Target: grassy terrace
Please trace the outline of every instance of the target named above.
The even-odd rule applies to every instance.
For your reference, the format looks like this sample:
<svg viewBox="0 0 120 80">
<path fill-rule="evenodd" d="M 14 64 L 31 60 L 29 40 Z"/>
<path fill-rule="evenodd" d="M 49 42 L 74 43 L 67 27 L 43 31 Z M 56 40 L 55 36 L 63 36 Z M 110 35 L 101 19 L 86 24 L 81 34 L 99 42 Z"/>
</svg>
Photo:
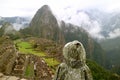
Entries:
<svg viewBox="0 0 120 80">
<path fill-rule="evenodd" d="M 37 56 L 42 57 L 43 60 L 48 64 L 48 66 L 55 68 L 55 66 L 59 64 L 59 62 L 56 59 L 53 58 L 49 58 L 47 57 L 48 55 L 45 52 L 39 52 L 39 51 L 36 51 L 33 49 L 32 45 L 28 42 L 21 41 L 19 40 L 19 41 L 15 41 L 15 43 L 17 43 L 17 45 L 20 52 L 24 53 L 24 54 L 34 54 L 34 55 L 37 55 Z M 28 69 L 29 69 L 29 66 Z M 29 72 L 29 70 L 28 71 Z M 54 71 L 54 70 L 53 71 Z M 26 72 L 27 73 L 27 72 Z M 28 75 L 28 74 L 27 75 Z"/>
<path fill-rule="evenodd" d="M 33 65 L 28 65 L 26 69 L 25 74 L 27 77 L 31 77 L 34 76 L 34 72 Z"/>
<path fill-rule="evenodd" d="M 19 49 L 20 52 L 27 54 L 33 54 L 39 56 L 45 56 L 47 55 L 43 52 L 38 52 L 33 50 L 35 49 L 33 49 L 31 44 L 27 42 L 20 42 L 18 43 L 17 44 L 17 45 Z"/>
</svg>

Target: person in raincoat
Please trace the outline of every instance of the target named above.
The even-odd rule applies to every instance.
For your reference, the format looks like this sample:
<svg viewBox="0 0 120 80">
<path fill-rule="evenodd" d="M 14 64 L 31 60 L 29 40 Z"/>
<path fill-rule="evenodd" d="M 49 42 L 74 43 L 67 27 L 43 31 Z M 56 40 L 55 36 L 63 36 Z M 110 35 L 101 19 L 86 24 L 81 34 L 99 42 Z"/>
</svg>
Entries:
<svg viewBox="0 0 120 80">
<path fill-rule="evenodd" d="M 89 68 L 86 64 L 86 53 L 84 48 L 81 42 L 80 42 L 76 40 L 71 42 L 70 42 L 65 45 L 63 49 L 63 54 L 65 61 L 59 65 L 54 78 L 53 80 L 93 80 L 90 69 Z"/>
</svg>

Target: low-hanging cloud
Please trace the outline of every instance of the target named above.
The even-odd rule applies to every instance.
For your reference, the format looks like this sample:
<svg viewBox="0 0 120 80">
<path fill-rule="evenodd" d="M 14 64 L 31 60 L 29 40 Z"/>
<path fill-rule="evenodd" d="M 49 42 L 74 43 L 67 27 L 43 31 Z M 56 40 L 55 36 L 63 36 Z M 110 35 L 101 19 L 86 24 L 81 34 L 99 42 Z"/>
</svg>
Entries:
<svg viewBox="0 0 120 80">
<path fill-rule="evenodd" d="M 1 13 L 0 11 L 0 16 L 6 17 L 15 16 L 28 16 L 33 17 L 36 12 L 41 6 L 45 5 L 49 5 L 53 13 L 57 18 L 59 20 L 64 20 L 66 22 L 72 23 L 79 26 L 84 27 L 84 29 L 86 29 L 93 37 L 104 38 L 100 33 L 101 31 L 101 26 L 97 21 L 93 20 L 91 20 L 87 14 L 82 11 L 83 10 L 91 8 L 95 8 L 105 11 L 109 12 L 114 10 L 115 9 L 120 8 L 120 0 L 1 0 L 0 3 L 0 7 Z M 114 34 L 118 35 L 119 30 L 115 31 L 114 31 L 109 34 L 109 36 L 113 37 L 115 36 Z"/>
<path fill-rule="evenodd" d="M 90 17 L 84 11 L 79 11 L 79 13 L 75 13 L 76 15 L 73 15 L 71 14 L 71 18 L 69 19 L 67 18 L 65 20 L 67 23 L 72 23 L 78 26 L 82 27 L 90 33 L 92 37 L 101 39 L 105 37 L 103 36 L 100 33 L 102 29 L 101 29 L 101 25 L 96 21 L 95 20 L 91 20 Z M 73 12 L 74 13 L 74 12 Z M 69 16 L 69 15 L 68 16 Z"/>
<path fill-rule="evenodd" d="M 120 28 L 118 28 L 109 33 L 109 37 L 108 38 L 112 39 L 113 38 L 120 37 Z"/>
</svg>

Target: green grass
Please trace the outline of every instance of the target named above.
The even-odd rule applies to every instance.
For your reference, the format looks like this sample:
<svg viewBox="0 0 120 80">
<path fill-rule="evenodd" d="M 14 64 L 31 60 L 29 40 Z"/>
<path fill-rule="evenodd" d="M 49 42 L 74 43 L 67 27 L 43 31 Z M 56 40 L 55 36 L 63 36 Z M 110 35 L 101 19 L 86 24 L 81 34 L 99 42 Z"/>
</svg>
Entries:
<svg viewBox="0 0 120 80">
<path fill-rule="evenodd" d="M 33 51 L 34 52 L 32 54 L 42 57 L 47 55 L 43 52 L 39 52 Z"/>
<path fill-rule="evenodd" d="M 43 52 L 38 52 L 33 49 L 31 44 L 27 42 L 20 42 L 18 43 L 17 44 L 18 48 L 19 46 L 19 51 L 26 54 L 33 54 L 39 56 L 45 56 L 47 55 Z"/>
<path fill-rule="evenodd" d="M 19 42 L 17 45 L 20 47 L 27 49 L 28 47 L 28 49 L 33 47 L 32 46 L 30 43 L 26 42 Z"/>
<path fill-rule="evenodd" d="M 25 72 L 25 76 L 29 77 L 33 77 L 34 75 L 34 71 L 32 67 L 33 66 L 28 65 Z"/>
<path fill-rule="evenodd" d="M 45 61 L 49 66 L 53 66 L 53 67 L 59 64 L 60 63 L 53 58 L 43 58 Z"/>
<path fill-rule="evenodd" d="M 19 41 L 17 42 L 16 40 L 17 44 L 17 45 L 19 49 L 19 51 L 25 54 L 33 54 L 40 57 L 44 57 L 43 59 L 48 65 L 50 67 L 55 68 L 55 66 L 59 64 L 59 62 L 53 58 L 45 58 L 47 56 L 49 56 L 44 52 L 35 51 L 32 46 L 29 42 L 25 42 Z M 31 71 L 29 66 L 28 66 L 26 71 L 26 75 L 29 75 L 27 76 L 31 75 L 30 72 Z M 53 72 L 56 72 L 54 71 L 56 70 L 52 69 Z"/>
<path fill-rule="evenodd" d="M 47 63 L 49 67 L 51 67 L 53 73 L 57 72 L 56 71 L 55 68 L 56 70 L 56 65 L 57 65 L 61 64 L 56 60 L 53 58 L 43 58 L 46 63 Z"/>
</svg>

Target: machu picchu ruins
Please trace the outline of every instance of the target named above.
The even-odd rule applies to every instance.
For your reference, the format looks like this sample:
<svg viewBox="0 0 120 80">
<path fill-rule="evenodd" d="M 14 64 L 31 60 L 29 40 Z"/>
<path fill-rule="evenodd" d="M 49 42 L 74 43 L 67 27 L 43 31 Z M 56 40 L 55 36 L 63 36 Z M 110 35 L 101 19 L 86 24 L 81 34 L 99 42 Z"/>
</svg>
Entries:
<svg viewBox="0 0 120 80">
<path fill-rule="evenodd" d="M 0 44 L 0 70 L 1 74 L 0 76 L 0 80 L 2 79 L 3 80 L 6 78 L 8 80 L 10 79 L 8 78 L 13 78 L 11 77 L 15 78 L 14 80 L 22 79 L 31 80 L 52 80 L 52 78 L 54 74 L 50 67 L 45 61 L 45 60 L 38 56 L 31 54 L 26 54 L 19 52 L 19 51 L 15 44 L 8 38 L 5 37 L 0 39 L 3 41 Z"/>
<path fill-rule="evenodd" d="M 17 57 L 17 54 L 16 49 L 13 42 L 8 39 L 4 39 L 2 43 L 0 45 L 0 71 L 6 74 L 10 74 L 12 72 L 13 66 L 14 63 Z"/>
</svg>

